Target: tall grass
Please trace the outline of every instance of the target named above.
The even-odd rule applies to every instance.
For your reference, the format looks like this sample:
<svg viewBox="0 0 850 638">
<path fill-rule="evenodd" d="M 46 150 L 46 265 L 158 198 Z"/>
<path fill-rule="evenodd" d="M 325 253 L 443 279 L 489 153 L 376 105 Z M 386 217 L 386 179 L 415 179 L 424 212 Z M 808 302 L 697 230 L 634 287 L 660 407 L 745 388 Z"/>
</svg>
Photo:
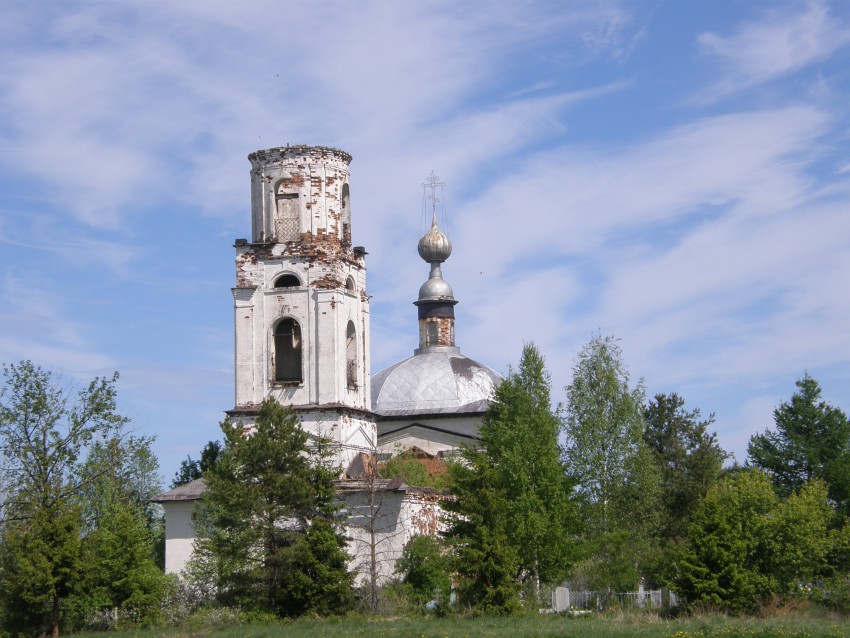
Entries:
<svg viewBox="0 0 850 638">
<path fill-rule="evenodd" d="M 846 619 L 823 612 L 812 612 L 772 618 L 730 618 L 718 615 L 705 615 L 676 619 L 664 619 L 652 614 L 616 613 L 578 618 L 559 615 L 530 615 L 507 618 L 466 618 L 456 617 L 390 618 L 351 616 L 340 618 L 269 622 L 260 624 L 210 625 L 191 623 L 182 628 L 136 630 L 124 632 L 111 632 L 111 635 L 138 638 L 420 638 L 539 638 L 558 637 L 581 638 L 850 638 L 850 624 Z M 84 638 L 104 638 L 105 633 L 79 634 Z"/>
</svg>

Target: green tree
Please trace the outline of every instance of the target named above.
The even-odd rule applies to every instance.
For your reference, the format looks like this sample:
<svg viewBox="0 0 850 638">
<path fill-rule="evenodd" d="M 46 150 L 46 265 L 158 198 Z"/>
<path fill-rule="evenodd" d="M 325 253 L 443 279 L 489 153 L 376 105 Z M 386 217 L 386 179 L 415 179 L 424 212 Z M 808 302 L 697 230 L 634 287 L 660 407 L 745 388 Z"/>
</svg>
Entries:
<svg viewBox="0 0 850 638">
<path fill-rule="evenodd" d="M 520 610 L 519 589 L 517 578 L 520 562 L 516 546 L 509 541 L 507 509 L 507 497 L 500 485 L 498 473 L 486 454 L 466 447 L 462 452 L 463 462 L 453 463 L 450 468 L 450 490 L 454 498 L 441 503 L 447 512 L 447 530 L 445 534 L 453 553 L 452 564 L 457 577 L 457 590 L 459 603 L 483 614 L 510 615 Z"/>
<path fill-rule="evenodd" d="M 800 581 L 809 581 L 829 573 L 827 560 L 832 540 L 827 526 L 831 512 L 826 500 L 826 490 L 823 482 L 808 483 L 786 501 L 781 501 L 775 493 L 768 477 L 762 471 L 751 469 L 723 479 L 713 486 L 695 510 L 688 540 L 679 557 L 677 587 L 691 605 L 705 605 L 735 613 L 753 611 L 761 602 L 778 595 L 789 594 Z"/>
<path fill-rule="evenodd" d="M 346 552 L 346 539 L 341 535 L 332 522 L 324 518 L 316 518 L 311 523 L 306 532 L 293 546 L 288 559 L 290 571 L 283 584 L 280 599 L 282 603 L 280 610 L 287 616 L 298 616 L 309 613 L 325 616 L 344 613 L 352 609 L 354 603 L 353 578 L 348 569 L 348 556 Z"/>
<path fill-rule="evenodd" d="M 498 484 L 506 498 L 507 533 L 509 542 L 517 548 L 522 575 L 532 578 L 538 593 L 540 582 L 553 582 L 563 578 L 575 557 L 578 512 L 573 497 L 573 485 L 562 462 L 558 439 L 562 426 L 560 418 L 552 409 L 550 394 L 550 377 L 541 354 L 533 344 L 525 344 L 518 369 L 510 371 L 507 377 L 496 389 L 494 398 L 484 416 L 481 431 L 483 446 L 498 478 Z"/>
<path fill-rule="evenodd" d="M 76 393 L 57 377 L 28 361 L 3 366 L 4 384 L 0 392 L 0 447 L 6 478 L 6 499 L 3 504 L 4 542 L 1 582 L 3 589 L 4 618 L 7 628 L 15 632 L 48 629 L 53 636 L 59 635 L 60 602 L 72 593 L 78 581 L 81 565 L 82 512 L 77 500 L 87 480 L 78 472 L 80 462 L 96 438 L 107 438 L 127 421 L 115 411 L 117 373 L 110 379 L 96 378 Z M 24 606 L 28 607 L 25 617 L 14 611 Z"/>
<path fill-rule="evenodd" d="M 709 489 L 721 476 L 724 461 L 730 456 L 718 445 L 716 433 L 709 433 L 707 428 L 714 422 L 714 414 L 702 421 L 699 409 L 685 410 L 685 400 L 676 393 L 666 394 L 656 394 L 644 410 L 645 426 L 643 437 L 652 454 L 661 479 L 661 496 L 663 509 L 661 534 L 664 538 L 673 541 L 685 536 L 693 510 Z"/>
<path fill-rule="evenodd" d="M 847 512 L 850 495 L 850 422 L 841 410 L 821 400 L 821 389 L 816 380 L 807 374 L 795 383 L 799 391 L 793 394 L 790 401 L 781 403 L 774 411 L 775 430 L 768 430 L 751 438 L 748 447 L 748 463 L 767 472 L 780 495 L 786 496 L 799 489 L 803 484 L 816 478 L 824 480 L 828 484 L 829 497 L 841 512 Z"/>
<path fill-rule="evenodd" d="M 283 615 L 295 615 L 309 611 L 317 613 L 343 612 L 353 604 L 352 577 L 348 571 L 344 540 L 333 521 L 336 510 L 333 481 L 335 474 L 323 457 L 308 450 L 308 436 L 301 428 L 295 413 L 269 398 L 263 402 L 250 434 L 244 433 L 241 424 L 227 420 L 221 425 L 226 442 L 217 462 L 204 476 L 207 485 L 200 527 L 207 532 L 197 543 L 199 553 L 213 561 L 217 573 L 219 590 L 223 601 Z"/>
<path fill-rule="evenodd" d="M 583 518 L 587 527 L 586 561 L 579 574 L 594 587 L 633 587 L 655 546 L 659 514 L 659 478 L 648 447 L 643 438 L 644 423 L 642 409 L 645 393 L 641 382 L 634 388 L 629 387 L 629 375 L 622 361 L 621 350 L 615 338 L 596 336 L 579 352 L 573 371 L 573 381 L 566 389 L 568 399 L 565 423 L 565 462 L 577 486 Z"/>
<path fill-rule="evenodd" d="M 87 532 L 83 541 L 85 571 L 81 575 L 82 590 L 93 605 L 112 607 L 114 620 L 118 620 L 118 610 L 137 623 L 155 621 L 159 611 L 159 603 L 165 591 L 166 579 L 159 566 L 159 550 L 163 534 L 161 514 L 150 500 L 161 491 L 158 462 L 151 449 L 153 439 L 119 432 L 106 441 L 95 441 L 79 474 L 84 478 L 81 499 Z"/>
<path fill-rule="evenodd" d="M 451 585 L 450 576 L 451 570 L 450 559 L 443 544 L 439 538 L 431 536 L 413 536 L 404 547 L 401 558 L 396 563 L 395 572 L 402 577 L 402 582 L 408 586 L 411 598 L 415 603 L 423 604 L 433 599 L 438 589 L 444 597 L 448 596 Z"/>
<path fill-rule="evenodd" d="M 827 501 L 827 486 L 822 480 L 814 479 L 806 484 L 780 504 L 776 512 L 769 516 L 767 542 L 769 551 L 764 569 L 775 579 L 777 590 L 784 595 L 792 592 L 798 583 L 815 581 L 831 574 L 832 568 L 829 564 L 829 558 L 834 546 L 835 536 L 830 530 L 833 512 Z"/>
<path fill-rule="evenodd" d="M 53 636 L 59 636 L 61 604 L 77 591 L 82 567 L 81 513 L 75 499 L 64 499 L 52 502 L 49 507 L 34 508 L 25 518 L 9 520 L 4 528 L 0 580 L 0 597 L 3 607 L 3 625 L 9 633 L 44 635 L 46 629 Z"/>
<path fill-rule="evenodd" d="M 174 478 L 171 484 L 172 489 L 201 478 L 216 462 L 222 450 L 221 442 L 217 441 L 209 441 L 201 451 L 199 459 L 193 459 L 190 455 L 181 463 L 180 468 L 175 474 Z"/>
</svg>

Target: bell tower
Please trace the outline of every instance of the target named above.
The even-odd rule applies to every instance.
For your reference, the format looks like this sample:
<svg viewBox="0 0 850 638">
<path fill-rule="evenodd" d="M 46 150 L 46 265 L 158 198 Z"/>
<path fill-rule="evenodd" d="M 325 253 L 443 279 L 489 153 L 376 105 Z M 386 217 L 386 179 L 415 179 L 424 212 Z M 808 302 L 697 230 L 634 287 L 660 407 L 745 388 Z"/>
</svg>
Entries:
<svg viewBox="0 0 850 638">
<path fill-rule="evenodd" d="M 348 166 L 352 157 L 343 151 L 329 147 L 289 146 L 250 153 L 252 226 L 251 240 L 236 239 L 236 285 L 233 289 L 235 316 L 235 407 L 227 413 L 249 427 L 260 403 L 268 396 L 296 409 L 308 434 L 329 438 L 337 451 L 337 462 L 345 466 L 357 452 L 375 449 L 375 421 L 370 409 L 369 356 L 369 299 L 366 293 L 365 249 L 351 246 L 351 210 Z"/>
</svg>

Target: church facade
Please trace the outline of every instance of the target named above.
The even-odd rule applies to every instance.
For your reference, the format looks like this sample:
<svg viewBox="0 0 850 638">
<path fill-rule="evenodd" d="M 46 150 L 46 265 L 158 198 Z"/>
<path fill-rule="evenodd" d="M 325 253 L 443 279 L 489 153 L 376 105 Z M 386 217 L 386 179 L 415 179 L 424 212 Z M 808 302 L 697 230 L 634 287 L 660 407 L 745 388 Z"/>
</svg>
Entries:
<svg viewBox="0 0 850 638">
<path fill-rule="evenodd" d="M 271 397 L 296 411 L 308 436 L 328 440 L 338 466 L 346 470 L 339 480 L 339 493 L 345 504 L 354 567 L 363 570 L 364 557 L 371 554 L 373 563 L 383 579 L 392 576 L 392 567 L 410 536 L 437 532 L 440 496 L 400 481 L 368 476 L 376 461 L 409 451 L 434 459 L 452 455 L 462 443 L 475 444 L 483 412 L 500 377 L 496 372 L 462 355 L 454 339 L 454 307 L 457 301 L 440 268 L 451 253 L 451 243 L 438 227 L 435 213 L 431 228 L 419 242 L 419 254 L 431 270 L 416 299 L 420 345 L 410 357 L 372 376 L 370 369 L 369 297 L 366 292 L 365 249 L 351 245 L 352 213 L 347 152 L 327 147 L 290 146 L 251 153 L 251 239 L 236 239 L 236 283 L 234 288 L 235 401 L 227 416 L 249 430 L 264 398 Z M 166 571 L 180 574 L 191 556 L 195 537 L 191 512 L 203 499 L 203 479 L 164 493 L 155 500 L 163 505 L 166 519 Z M 380 543 L 381 565 L 375 565 L 375 544 Z"/>
</svg>

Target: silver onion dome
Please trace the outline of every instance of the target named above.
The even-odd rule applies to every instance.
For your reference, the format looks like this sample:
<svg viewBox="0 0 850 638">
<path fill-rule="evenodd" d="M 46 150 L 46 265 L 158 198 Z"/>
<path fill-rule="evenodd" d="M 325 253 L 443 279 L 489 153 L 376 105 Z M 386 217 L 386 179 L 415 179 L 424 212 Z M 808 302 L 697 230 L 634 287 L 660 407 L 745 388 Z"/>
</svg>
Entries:
<svg viewBox="0 0 850 638">
<path fill-rule="evenodd" d="M 454 300 L 451 286 L 443 279 L 440 264 L 450 256 L 452 249 L 451 243 L 447 236 L 438 228 L 435 214 L 431 227 L 419 241 L 418 250 L 420 257 L 431 264 L 429 279 L 420 288 L 417 302 Z"/>
<path fill-rule="evenodd" d="M 430 263 L 437 262 L 443 262 L 451 255 L 452 249 L 451 243 L 447 236 L 437 227 L 436 216 L 433 219 L 431 227 L 419 241 L 418 246 L 418 251 L 421 258 L 425 261 Z"/>
</svg>

